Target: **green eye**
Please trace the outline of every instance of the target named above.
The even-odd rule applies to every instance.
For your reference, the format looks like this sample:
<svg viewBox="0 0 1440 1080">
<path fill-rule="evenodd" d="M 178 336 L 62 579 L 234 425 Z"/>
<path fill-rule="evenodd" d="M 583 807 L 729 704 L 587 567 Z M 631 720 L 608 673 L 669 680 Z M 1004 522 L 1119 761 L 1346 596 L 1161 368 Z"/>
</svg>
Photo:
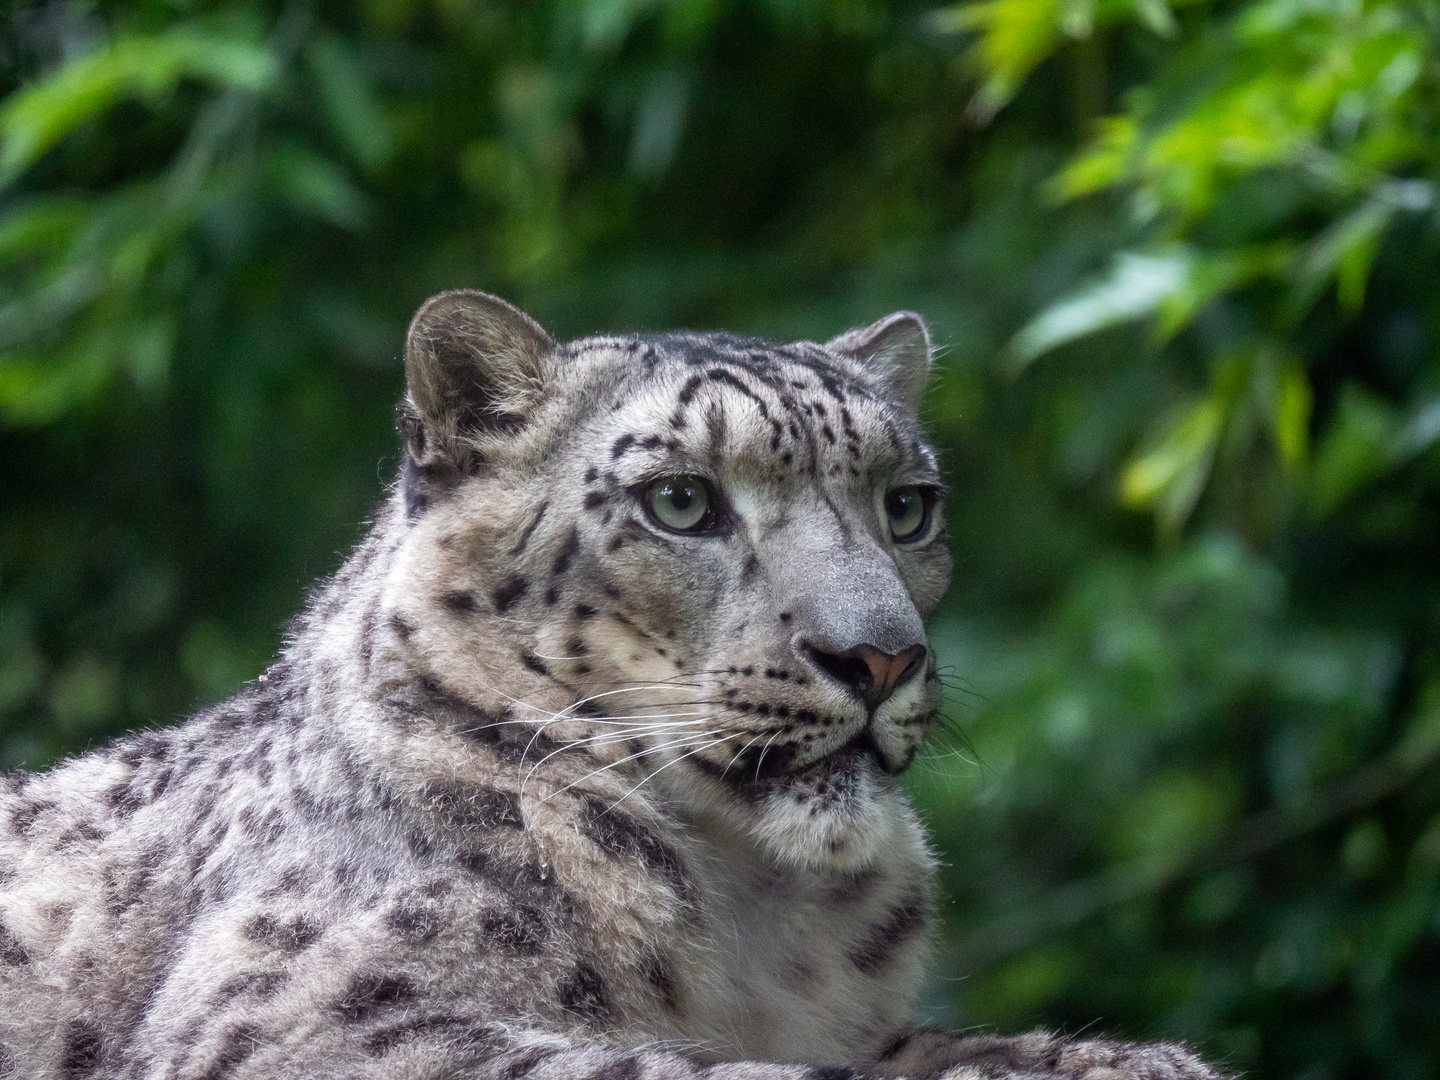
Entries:
<svg viewBox="0 0 1440 1080">
<path fill-rule="evenodd" d="M 884 504 L 892 537 L 899 543 L 919 539 L 929 527 L 931 502 L 925 490 L 916 486 L 906 486 L 893 489 L 886 494 Z"/>
<path fill-rule="evenodd" d="M 664 527 L 677 532 L 696 532 L 710 522 L 711 500 L 709 490 L 704 480 L 695 476 L 671 476 L 660 478 L 651 484 L 646 494 L 646 506 L 655 520 Z"/>
</svg>

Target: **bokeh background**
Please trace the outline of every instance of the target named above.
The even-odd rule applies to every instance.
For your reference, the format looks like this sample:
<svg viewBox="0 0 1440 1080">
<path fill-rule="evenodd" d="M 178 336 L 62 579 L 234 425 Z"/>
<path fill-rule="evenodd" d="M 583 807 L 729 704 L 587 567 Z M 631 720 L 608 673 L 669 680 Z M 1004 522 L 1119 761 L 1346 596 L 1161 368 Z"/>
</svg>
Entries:
<svg viewBox="0 0 1440 1080">
<path fill-rule="evenodd" d="M 5 4 L 0 61 L 0 765 L 35 769 L 136 726 L 173 722 L 258 673 L 313 581 L 335 570 L 399 463 L 393 423 L 406 318 L 433 291 L 476 285 L 515 299 L 557 335 L 684 326 L 822 339 L 900 307 L 924 312 L 943 351 L 924 415 L 945 454 L 957 579 L 933 631 L 949 671 L 951 728 L 908 778 L 944 858 L 946 932 L 925 1012 L 937 1022 L 1011 1032 L 1034 1025 L 1190 1040 L 1210 1056 L 1258 1079 L 1440 1076 L 1440 147 L 1440 4 L 1399 0 L 846 0 L 134 0 Z"/>
</svg>

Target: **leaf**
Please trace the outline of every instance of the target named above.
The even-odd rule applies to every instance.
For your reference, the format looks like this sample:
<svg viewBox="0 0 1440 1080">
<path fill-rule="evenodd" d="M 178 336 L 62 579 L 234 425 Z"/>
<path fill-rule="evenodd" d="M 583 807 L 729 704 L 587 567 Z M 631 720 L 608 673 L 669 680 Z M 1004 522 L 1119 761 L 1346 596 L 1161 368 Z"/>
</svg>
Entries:
<svg viewBox="0 0 1440 1080">
<path fill-rule="evenodd" d="M 373 172 L 383 166 L 394 153 L 395 139 L 391 125 L 379 106 L 369 81 L 349 44 L 334 36 L 325 36 L 311 43 L 306 56 L 330 128 L 358 165 L 367 172 Z"/>
<path fill-rule="evenodd" d="M 63 354 L 46 356 L 22 355 L 0 356 L 0 420 L 5 426 L 36 427 L 53 421 L 81 402 L 93 399 L 109 381 L 112 369 L 108 353 L 95 334 L 75 341 Z"/>
<path fill-rule="evenodd" d="M 1410 417 L 1397 433 L 1392 449 L 1392 455 L 1399 462 L 1407 461 L 1427 451 L 1440 440 L 1440 396 L 1429 398 L 1414 409 Z"/>
<path fill-rule="evenodd" d="M 340 167 L 299 143 L 290 143 L 275 151 L 270 164 L 270 179 L 281 196 L 302 213 L 351 231 L 361 231 L 369 219 L 369 202 Z"/>
<path fill-rule="evenodd" d="M 1293 471 L 1302 468 L 1308 459 L 1309 445 L 1309 426 L 1312 404 L 1312 396 L 1309 382 L 1302 367 L 1293 360 L 1282 365 L 1277 375 L 1273 404 L 1270 414 L 1272 436 L 1284 467 Z"/>
<path fill-rule="evenodd" d="M 1400 211 L 1422 212 L 1437 204 L 1435 185 L 1419 180 L 1383 182 L 1375 186 L 1369 196 L 1319 234 L 1307 246 L 1298 263 L 1296 292 L 1291 304 L 1299 310 L 1309 307 L 1326 283 L 1333 278 L 1336 282 L 1338 298 L 1345 310 L 1354 313 L 1362 306 L 1370 271 L 1384 234 Z"/>
<path fill-rule="evenodd" d="M 1324 285 L 1333 278 L 1337 284 L 1337 296 L 1343 308 L 1352 313 L 1358 311 L 1363 303 L 1366 281 L 1383 233 L 1393 218 L 1395 207 L 1383 199 L 1369 198 L 1331 225 L 1308 245 L 1299 263 L 1296 300 L 1298 306 L 1309 307 Z"/>
<path fill-rule="evenodd" d="M 1008 102 L 1028 74 L 1050 54 L 1059 38 L 1061 11 L 1058 0 L 984 0 L 943 10 L 932 15 L 932 25 L 943 31 L 978 33 L 978 38 L 970 51 L 970 61 L 985 79 L 971 103 L 971 114 L 986 121 Z"/>
<path fill-rule="evenodd" d="M 1226 416 L 1224 404 L 1212 393 L 1194 403 L 1166 428 L 1154 446 L 1130 462 L 1122 473 L 1118 495 L 1122 504 L 1135 508 L 1154 507 L 1163 529 L 1176 532 L 1192 511 L 1208 479 L 1219 435 Z"/>
<path fill-rule="evenodd" d="M 1310 502 L 1313 509 L 1320 517 L 1330 513 L 1366 483 L 1383 474 L 1391 464 L 1391 451 L 1399 425 L 1393 409 L 1354 385 L 1349 385 L 1341 394 L 1336 412 L 1321 443 L 1311 477 Z"/>
<path fill-rule="evenodd" d="M 101 114 L 124 97 L 143 96 L 153 100 L 167 96 L 183 78 L 196 78 L 257 92 L 269 85 L 278 70 L 272 56 L 261 46 L 247 42 L 204 36 L 183 27 L 162 35 L 122 37 L 97 52 L 68 62 L 48 77 L 11 95 L 0 106 L 0 187 L 6 186 L 60 139 L 81 124 Z"/>
<path fill-rule="evenodd" d="M 1087 148 L 1073 159 L 1049 184 L 1049 194 L 1057 201 L 1063 201 L 1095 193 L 1120 181 L 1129 172 L 1131 156 L 1137 144 L 1139 127 L 1134 117 L 1123 115 L 1102 118 L 1097 121 L 1097 133 Z"/>
<path fill-rule="evenodd" d="M 1038 357 L 1059 346 L 1112 326 L 1153 314 L 1169 298 L 1176 296 L 1184 286 L 1193 262 L 1188 251 L 1178 250 L 1166 255 L 1119 254 L 1109 276 L 1050 306 L 1018 332 L 1007 347 L 1003 363 L 1008 374 L 1017 375 Z"/>
<path fill-rule="evenodd" d="M 1133 7 L 1140 20 L 1153 32 L 1158 36 L 1168 38 L 1172 37 L 1177 33 L 1178 25 L 1168 4 L 1163 0 L 1132 0 Z"/>
</svg>

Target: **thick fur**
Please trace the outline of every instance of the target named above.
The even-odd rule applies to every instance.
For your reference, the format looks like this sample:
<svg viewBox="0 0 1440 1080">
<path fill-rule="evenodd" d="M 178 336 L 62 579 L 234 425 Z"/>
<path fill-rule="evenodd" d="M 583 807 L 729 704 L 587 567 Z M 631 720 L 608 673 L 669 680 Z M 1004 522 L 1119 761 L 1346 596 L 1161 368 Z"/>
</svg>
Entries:
<svg viewBox="0 0 1440 1080">
<path fill-rule="evenodd" d="M 904 313 L 823 346 L 696 334 L 588 339 L 560 346 L 520 312 L 482 293 L 446 293 L 421 309 L 408 341 L 404 474 L 362 544 L 296 622 L 281 657 L 241 694 L 176 728 L 140 733 L 39 775 L 10 775 L 0 796 L 0 1074 L 26 1078 L 419 1077 L 782 1078 L 861 1076 L 1215 1078 L 1180 1047 L 1032 1036 L 960 1039 L 909 1027 L 933 909 L 932 862 L 921 827 L 895 784 L 934 719 L 939 693 L 933 657 L 877 706 L 816 660 L 867 646 L 892 654 L 924 645 L 921 617 L 939 601 L 951 570 L 938 523 L 916 542 L 896 543 L 885 521 L 884 492 L 902 484 L 938 488 L 935 460 L 913 419 L 929 358 L 924 324 Z M 705 476 L 725 511 L 704 536 L 670 533 L 646 513 L 643 491 L 657 476 Z"/>
</svg>

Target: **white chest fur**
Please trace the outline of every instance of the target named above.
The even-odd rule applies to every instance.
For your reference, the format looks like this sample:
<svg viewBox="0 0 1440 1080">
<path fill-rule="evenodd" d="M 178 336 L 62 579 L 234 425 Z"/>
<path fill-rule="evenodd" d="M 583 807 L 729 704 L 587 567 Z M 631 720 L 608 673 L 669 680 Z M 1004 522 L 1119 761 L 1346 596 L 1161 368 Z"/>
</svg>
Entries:
<svg viewBox="0 0 1440 1080">
<path fill-rule="evenodd" d="M 705 928 L 681 947 L 690 1002 L 673 1036 L 712 1051 L 717 1058 L 843 1063 L 871 1058 L 909 1019 L 926 961 L 930 859 L 915 821 L 907 813 L 880 857 L 862 870 L 808 869 L 780 866 L 746 843 L 698 837 L 706 913 Z"/>
</svg>

